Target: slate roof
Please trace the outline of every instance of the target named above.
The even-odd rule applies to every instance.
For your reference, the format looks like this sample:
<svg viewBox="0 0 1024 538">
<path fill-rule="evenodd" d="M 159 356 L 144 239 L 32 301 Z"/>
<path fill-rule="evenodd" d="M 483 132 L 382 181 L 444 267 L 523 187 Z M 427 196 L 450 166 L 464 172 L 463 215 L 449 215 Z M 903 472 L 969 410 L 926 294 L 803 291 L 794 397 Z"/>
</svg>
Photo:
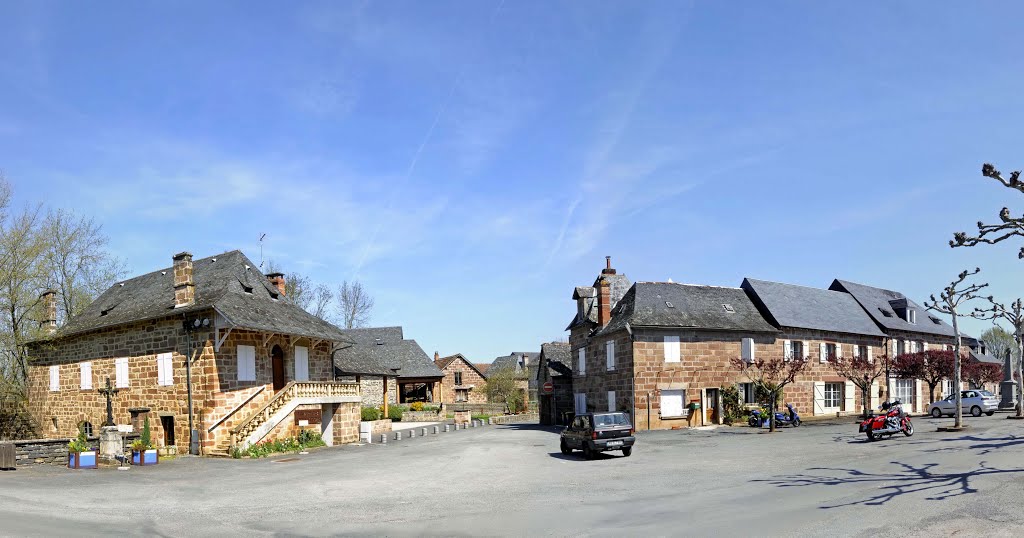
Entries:
<svg viewBox="0 0 1024 538">
<path fill-rule="evenodd" d="M 59 328 L 53 338 L 63 338 L 131 323 L 207 310 L 213 308 L 235 326 L 241 328 L 343 342 L 348 340 L 339 328 L 310 314 L 286 298 L 277 296 L 277 290 L 242 252 L 236 250 L 193 261 L 193 279 L 195 286 L 195 299 L 192 305 L 174 308 L 173 268 L 169 267 L 117 283 L 104 292 L 81 313 Z"/>
<path fill-rule="evenodd" d="M 835 332 L 851 334 L 884 337 L 883 333 L 850 294 L 841 292 L 781 283 L 745 278 L 741 285 L 767 320 L 777 326 Z"/>
<path fill-rule="evenodd" d="M 490 367 L 490 364 L 484 363 L 474 363 L 474 365 L 480 373 L 486 377 L 486 375 Z"/>
<path fill-rule="evenodd" d="M 953 328 L 940 318 L 904 295 L 898 292 L 837 279 L 829 286 L 830 290 L 849 293 L 861 306 L 872 319 L 878 325 L 884 330 L 897 330 L 953 337 L 954 333 Z M 911 323 L 898 316 L 894 309 L 894 305 L 916 309 L 916 323 Z"/>
<path fill-rule="evenodd" d="M 542 344 L 539 361 L 542 361 L 546 367 L 548 375 L 555 376 L 571 376 L 572 372 L 569 366 L 571 359 L 571 353 L 570 344 L 566 342 L 551 342 Z M 544 369 L 537 368 L 537 379 L 539 380 Z"/>
<path fill-rule="evenodd" d="M 536 388 L 536 377 L 539 359 L 539 352 L 514 352 L 510 355 L 497 357 L 492 363 L 488 371 L 494 372 L 500 369 L 509 368 L 513 369 L 517 374 L 521 374 L 529 380 L 529 388 Z M 522 358 L 528 358 L 524 367 Z"/>
<path fill-rule="evenodd" d="M 449 356 L 440 358 L 434 361 L 438 368 L 443 371 L 444 370 L 453 363 L 461 359 L 463 361 L 473 369 L 483 378 L 486 379 L 486 376 L 482 370 L 477 367 L 477 365 L 471 362 L 460 353 Z"/>
<path fill-rule="evenodd" d="M 965 346 L 966 344 L 970 350 L 969 355 L 972 359 L 978 362 L 997 364 L 1001 366 L 1003 365 L 1003 360 L 991 355 L 981 352 L 984 342 L 968 335 L 961 334 L 962 342 Z"/>
<path fill-rule="evenodd" d="M 354 343 L 336 350 L 334 357 L 335 370 L 337 374 L 396 375 L 400 380 L 406 378 L 418 378 L 443 377 L 443 373 L 414 339 L 404 339 L 402 327 L 379 327 L 375 328 L 347 329 L 341 331 Z"/>
<path fill-rule="evenodd" d="M 632 286 L 612 312 L 611 321 L 596 334 L 610 334 L 625 329 L 626 323 L 633 327 L 687 328 L 772 333 L 779 332 L 762 315 L 744 291 L 739 288 L 734 288 L 666 282 L 638 282 Z M 727 311 L 725 305 L 731 306 L 732 312 Z"/>
<path fill-rule="evenodd" d="M 624 274 L 602 274 L 596 279 L 593 287 L 581 286 L 574 289 L 573 300 L 584 298 L 584 308 L 582 318 L 578 310 L 574 318 L 566 328 L 567 331 L 585 322 L 596 325 L 598 319 L 597 306 L 597 284 L 603 277 L 611 283 L 610 290 L 611 308 L 615 307 L 632 285 L 629 280 Z"/>
</svg>

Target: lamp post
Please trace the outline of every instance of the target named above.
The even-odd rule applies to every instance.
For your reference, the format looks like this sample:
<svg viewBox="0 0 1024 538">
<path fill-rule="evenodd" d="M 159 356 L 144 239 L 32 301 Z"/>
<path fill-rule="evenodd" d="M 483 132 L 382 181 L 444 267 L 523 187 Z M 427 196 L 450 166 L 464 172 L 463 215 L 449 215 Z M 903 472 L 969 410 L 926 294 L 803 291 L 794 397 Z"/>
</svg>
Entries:
<svg viewBox="0 0 1024 538">
<path fill-rule="evenodd" d="M 192 455 L 199 455 L 198 438 L 198 432 L 194 426 L 194 416 L 191 375 L 192 349 L 192 335 L 195 331 L 208 328 L 210 323 L 209 318 L 196 318 L 190 321 L 186 318 L 183 323 L 183 326 L 186 337 L 186 353 L 185 357 L 186 373 L 189 432 L 190 441 L 189 446 L 189 453 Z"/>
</svg>

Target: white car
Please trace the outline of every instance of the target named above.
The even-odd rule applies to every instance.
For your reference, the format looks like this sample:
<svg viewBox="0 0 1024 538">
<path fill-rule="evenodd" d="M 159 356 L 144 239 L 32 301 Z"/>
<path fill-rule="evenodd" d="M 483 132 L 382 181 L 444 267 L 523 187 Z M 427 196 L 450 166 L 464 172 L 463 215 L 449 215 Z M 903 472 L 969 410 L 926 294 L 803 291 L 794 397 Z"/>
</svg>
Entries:
<svg viewBox="0 0 1024 538">
<path fill-rule="evenodd" d="M 961 390 L 962 408 L 964 413 L 969 413 L 973 416 L 978 417 L 983 413 L 991 417 L 997 409 L 999 401 L 992 393 L 986 390 L 973 390 Z M 953 415 L 955 408 L 955 396 L 951 395 L 943 399 L 935 402 L 930 405 L 929 412 L 932 417 L 938 418 L 944 415 Z"/>
</svg>

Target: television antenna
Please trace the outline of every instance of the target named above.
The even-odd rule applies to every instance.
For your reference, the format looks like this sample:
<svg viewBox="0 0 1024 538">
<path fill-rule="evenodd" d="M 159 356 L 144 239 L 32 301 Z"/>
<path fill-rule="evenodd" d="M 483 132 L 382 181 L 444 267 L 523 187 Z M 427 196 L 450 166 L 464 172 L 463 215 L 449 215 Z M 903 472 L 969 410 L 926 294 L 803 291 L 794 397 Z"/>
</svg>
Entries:
<svg viewBox="0 0 1024 538">
<path fill-rule="evenodd" d="M 262 268 L 264 263 L 263 254 L 263 241 L 266 236 L 266 233 L 262 233 L 259 239 L 260 254 L 261 260 L 259 267 L 261 270 Z"/>
</svg>

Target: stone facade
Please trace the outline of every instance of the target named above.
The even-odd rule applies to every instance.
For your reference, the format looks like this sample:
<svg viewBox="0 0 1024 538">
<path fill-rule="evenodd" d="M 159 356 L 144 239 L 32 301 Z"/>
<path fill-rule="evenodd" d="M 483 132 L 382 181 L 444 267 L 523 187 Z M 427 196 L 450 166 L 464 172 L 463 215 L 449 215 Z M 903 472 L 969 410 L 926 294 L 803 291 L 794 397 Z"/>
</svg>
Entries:
<svg viewBox="0 0 1024 538">
<path fill-rule="evenodd" d="M 444 377 L 441 382 L 441 403 L 487 403 L 486 380 L 468 361 L 460 357 L 455 359 L 443 369 Z M 456 373 L 460 377 L 461 383 L 456 383 Z"/>
<path fill-rule="evenodd" d="M 383 405 L 383 395 L 385 378 L 382 376 L 361 375 L 363 376 L 350 376 L 358 379 L 362 398 L 362 405 L 365 407 L 379 407 Z M 389 405 L 395 405 L 398 399 L 397 392 L 397 382 L 396 378 L 387 378 L 388 388 L 388 401 Z"/>
<path fill-rule="evenodd" d="M 28 375 L 29 409 L 40 428 L 40 434 L 49 437 L 74 437 L 82 423 L 89 422 L 96 432 L 106 417 L 105 399 L 97 391 L 109 377 L 112 385 L 117 385 L 117 362 L 126 361 L 127 383 L 112 400 L 115 423 L 141 426 L 143 416 L 149 416 L 154 444 L 162 447 L 169 438 L 163 428 L 173 423 L 173 440 L 179 451 L 187 454 L 189 441 L 185 356 L 189 353 L 181 316 L 122 325 L 114 328 L 35 345 L 30 352 L 32 360 Z M 278 348 L 283 358 L 283 384 L 295 380 L 295 347 L 305 347 L 308 355 L 308 381 L 333 381 L 333 364 L 330 353 L 330 341 L 311 342 L 308 338 L 233 329 L 218 349 L 214 350 L 215 332 L 211 328 L 191 334 L 194 420 L 204 452 L 223 445 L 230 437 L 230 431 L 272 398 L 275 392 L 272 354 Z M 238 373 L 238 347 L 253 346 L 255 353 L 255 381 L 240 381 Z M 170 384 L 159 384 L 158 354 L 170 353 L 171 375 Z M 356 404 L 356 424 L 351 424 L 346 413 L 343 423 L 354 431 L 342 434 L 340 438 L 358 438 L 358 408 Z M 88 362 L 91 370 L 91 388 L 82 388 L 82 364 Z M 59 390 L 50 391 L 50 366 L 56 367 Z M 213 310 L 190 315 L 215 319 Z M 286 429 L 291 420 L 285 420 L 280 427 Z"/>
<path fill-rule="evenodd" d="M 68 462 L 68 453 L 67 446 L 71 439 L 63 438 L 61 439 L 41 439 L 12 441 L 8 443 L 15 445 L 16 466 L 46 465 L 66 466 Z M 91 438 L 90 445 L 97 445 L 96 438 Z"/>
</svg>

